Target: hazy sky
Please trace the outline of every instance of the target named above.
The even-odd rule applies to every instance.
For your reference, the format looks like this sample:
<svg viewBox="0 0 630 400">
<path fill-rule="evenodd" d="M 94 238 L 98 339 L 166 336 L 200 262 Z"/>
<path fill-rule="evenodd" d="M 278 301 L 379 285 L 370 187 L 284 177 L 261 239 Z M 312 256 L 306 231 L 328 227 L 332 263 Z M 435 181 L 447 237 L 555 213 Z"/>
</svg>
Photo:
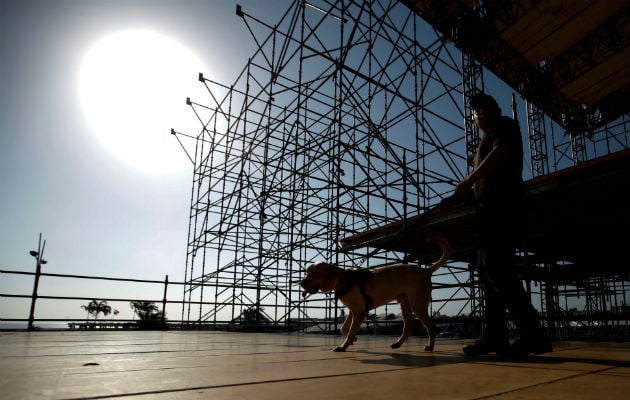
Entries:
<svg viewBox="0 0 630 400">
<path fill-rule="evenodd" d="M 208 69 L 203 74 L 221 82 L 232 83 L 252 52 L 252 42 L 242 20 L 234 14 L 237 2 L 249 13 L 281 14 L 287 6 L 287 1 L 227 0 L 186 1 L 140 0 L 111 1 L 91 0 L 8 0 L 0 8 L 0 81 L 2 90 L 0 113 L 0 268 L 33 271 L 35 262 L 28 252 L 36 248 L 40 231 L 46 241 L 44 256 L 47 261 L 45 272 L 153 279 L 183 280 L 192 176 L 192 163 L 171 172 L 153 173 L 131 166 L 104 147 L 87 119 L 79 92 L 79 73 L 87 52 L 101 39 L 117 32 L 142 29 L 167 37 L 183 46 Z M 175 151 L 184 154 L 169 130 L 176 124 L 167 122 L 153 130 L 146 142 L 148 147 L 155 137 L 167 137 Z M 0 292 L 16 292 L 21 286 L 32 287 L 32 279 L 16 285 L 3 274 L 0 284 Z M 177 100 L 183 113 L 193 113 L 186 108 L 185 95 Z M 158 78 L 153 83 L 158 90 L 165 82 Z M 195 73 L 186 78 L 200 86 Z M 120 100 L 130 101 L 121 88 Z"/>
<path fill-rule="evenodd" d="M 0 110 L 0 269 L 34 271 L 35 261 L 28 251 L 36 249 L 40 231 L 46 241 L 44 272 L 142 279 L 184 281 L 192 174 L 192 165 L 169 130 L 194 133 L 179 125 L 181 116 L 195 119 L 185 102 L 188 92 L 178 93 L 168 111 L 147 104 L 175 87 L 191 85 L 191 98 L 204 88 L 197 78 L 198 72 L 226 85 L 233 83 L 256 47 L 242 20 L 234 12 L 239 3 L 247 13 L 274 24 L 293 0 L 116 0 L 8 0 L 0 8 L 0 80 L 2 91 Z M 161 298 L 160 286 L 146 294 L 136 286 L 115 285 L 99 281 L 61 281 L 46 277 L 42 282 L 40 294 L 84 297 Z M 0 293 L 31 294 L 33 278 L 1 274 Z M 0 318 L 27 318 L 29 301 L 0 297 Z M 79 303 L 57 312 L 54 301 L 37 302 L 44 318 L 74 317 L 80 313 Z M 160 38 L 156 60 L 149 56 L 153 42 L 135 47 L 132 37 L 119 38 L 118 32 L 143 32 Z M 178 167 L 157 173 L 158 168 L 142 168 L 142 162 L 152 156 L 160 160 L 159 167 L 172 163 Z M 507 115 L 512 90 L 493 91 Z M 113 152 L 101 138 L 119 135 L 126 138 Z M 199 63 L 203 71 L 178 72 L 177 59 L 187 65 Z M 115 304 L 124 319 L 132 316 L 127 305 Z M 137 161 L 140 166 L 124 161 L 120 146 Z M 117 53 L 94 53 L 108 46 L 124 52 Z M 111 78 L 122 71 L 133 71 L 132 77 Z M 137 86 L 143 88 L 140 94 L 126 90 Z M 181 294 L 170 292 L 170 297 L 181 301 Z M 181 316 L 171 311 L 173 320 Z"/>
</svg>

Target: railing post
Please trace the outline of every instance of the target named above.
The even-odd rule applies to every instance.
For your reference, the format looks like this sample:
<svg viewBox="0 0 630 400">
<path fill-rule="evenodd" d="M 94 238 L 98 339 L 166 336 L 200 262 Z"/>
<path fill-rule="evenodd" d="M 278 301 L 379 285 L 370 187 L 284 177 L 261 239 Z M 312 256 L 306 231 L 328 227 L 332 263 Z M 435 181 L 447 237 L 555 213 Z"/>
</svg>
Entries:
<svg viewBox="0 0 630 400">
<path fill-rule="evenodd" d="M 165 321 L 166 307 L 167 297 L 168 279 L 168 275 L 166 275 L 165 278 L 164 286 L 164 290 L 162 306 L 162 318 L 161 322 L 163 327 L 165 327 Z"/>
<path fill-rule="evenodd" d="M 41 265 L 47 263 L 43 258 L 43 254 L 46 241 L 42 245 L 41 236 L 42 236 L 40 232 L 39 238 L 38 251 L 30 251 L 30 255 L 36 258 L 36 267 L 34 283 L 33 292 L 31 300 L 31 304 L 28 323 L 28 330 L 30 331 L 34 330 L 34 318 L 35 306 L 37 298 L 38 291 L 39 279 L 41 275 Z"/>
</svg>

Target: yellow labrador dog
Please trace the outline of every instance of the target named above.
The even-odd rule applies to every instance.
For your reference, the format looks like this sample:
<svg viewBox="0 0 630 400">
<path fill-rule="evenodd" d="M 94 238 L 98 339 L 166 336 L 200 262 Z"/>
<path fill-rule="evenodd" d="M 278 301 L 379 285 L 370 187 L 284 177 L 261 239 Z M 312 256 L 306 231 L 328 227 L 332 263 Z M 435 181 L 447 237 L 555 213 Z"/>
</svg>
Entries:
<svg viewBox="0 0 630 400">
<path fill-rule="evenodd" d="M 319 292 L 326 293 L 335 291 L 335 296 L 350 310 L 340 332 L 345 338 L 344 342 L 333 350 L 341 353 L 355 342 L 362 323 L 368 311 L 395 300 L 400 304 L 404 324 L 402 334 L 390 347 L 399 348 L 410 335 L 412 326 L 412 312 L 419 318 L 430 336 L 424 351 L 433 351 L 435 339 L 435 326 L 428 313 L 428 307 L 431 300 L 431 275 L 449 260 L 451 249 L 449 244 L 444 238 L 432 238 L 428 241 L 441 245 L 442 254 L 439 260 L 426 269 L 412 264 L 398 264 L 386 266 L 373 270 L 347 270 L 325 262 L 310 264 L 306 270 L 306 276 L 299 284 L 304 289 L 302 297 Z"/>
</svg>

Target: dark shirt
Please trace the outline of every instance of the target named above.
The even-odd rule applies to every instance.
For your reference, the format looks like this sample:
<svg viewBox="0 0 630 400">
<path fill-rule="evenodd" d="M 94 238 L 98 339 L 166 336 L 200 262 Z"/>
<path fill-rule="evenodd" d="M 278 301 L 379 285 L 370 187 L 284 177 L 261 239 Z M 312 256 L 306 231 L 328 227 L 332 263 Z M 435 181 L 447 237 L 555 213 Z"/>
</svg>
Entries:
<svg viewBox="0 0 630 400">
<path fill-rule="evenodd" d="M 475 187 L 477 207 L 478 234 L 479 244 L 483 246 L 492 243 L 513 243 L 520 231 L 524 209 L 524 186 L 522 177 L 523 159 L 523 149 L 520 128 L 516 121 L 506 116 L 501 116 L 493 126 L 486 133 L 487 137 L 480 149 L 480 154 L 482 161 L 492 149 L 495 144 L 506 144 L 512 147 L 512 155 L 497 170 L 476 182 Z"/>
</svg>

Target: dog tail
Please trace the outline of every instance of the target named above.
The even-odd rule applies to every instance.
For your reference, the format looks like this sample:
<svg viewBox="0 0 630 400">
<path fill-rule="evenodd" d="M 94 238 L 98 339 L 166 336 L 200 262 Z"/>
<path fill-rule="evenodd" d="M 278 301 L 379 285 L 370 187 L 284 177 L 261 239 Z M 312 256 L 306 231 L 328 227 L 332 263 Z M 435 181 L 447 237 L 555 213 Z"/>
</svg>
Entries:
<svg viewBox="0 0 630 400">
<path fill-rule="evenodd" d="M 438 237 L 434 237 L 436 238 L 432 238 L 426 239 L 430 242 L 436 243 L 440 245 L 442 249 L 442 254 L 439 260 L 438 260 L 433 264 L 427 268 L 427 271 L 432 274 L 434 272 L 448 261 L 450 257 L 451 253 L 451 246 L 446 239 Z"/>
</svg>

